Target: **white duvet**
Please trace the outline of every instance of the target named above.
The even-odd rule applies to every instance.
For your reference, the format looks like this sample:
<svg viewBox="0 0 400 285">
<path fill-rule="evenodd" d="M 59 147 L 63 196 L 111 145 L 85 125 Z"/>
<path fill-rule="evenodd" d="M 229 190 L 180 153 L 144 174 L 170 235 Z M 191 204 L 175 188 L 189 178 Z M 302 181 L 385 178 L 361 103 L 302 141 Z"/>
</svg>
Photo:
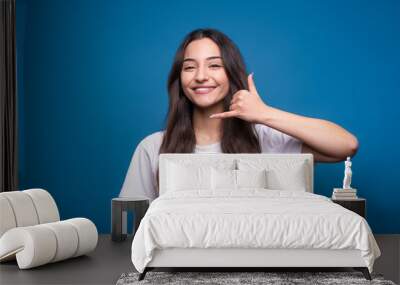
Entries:
<svg viewBox="0 0 400 285">
<path fill-rule="evenodd" d="M 373 236 L 370 228 L 364 218 L 332 202 L 326 197 L 310 193 L 297 191 L 284 191 L 260 189 L 243 189 L 239 191 L 220 191 L 211 193 L 195 191 L 183 191 L 167 193 L 154 200 L 151 204 L 137 231 L 132 244 L 132 261 L 137 271 L 142 272 L 148 263 L 152 260 L 154 249 L 175 248 L 264 248 L 339 249 L 358 249 L 370 272 L 372 271 L 374 260 L 380 256 L 380 251 Z"/>
</svg>

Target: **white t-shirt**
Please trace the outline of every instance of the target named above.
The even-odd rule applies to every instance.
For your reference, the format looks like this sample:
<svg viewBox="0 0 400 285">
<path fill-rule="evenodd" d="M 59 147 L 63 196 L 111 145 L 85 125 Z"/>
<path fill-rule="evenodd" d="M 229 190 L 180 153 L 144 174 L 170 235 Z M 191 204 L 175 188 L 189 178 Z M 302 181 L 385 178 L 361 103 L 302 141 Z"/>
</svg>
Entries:
<svg viewBox="0 0 400 285">
<path fill-rule="evenodd" d="M 157 198 L 156 183 L 156 176 L 158 164 L 159 151 L 162 141 L 164 131 L 159 131 L 144 138 L 138 145 L 134 153 L 123 184 L 119 197 L 145 197 L 152 201 Z M 301 153 L 302 145 L 301 141 L 282 132 L 261 124 L 255 124 L 255 130 L 258 135 L 261 147 L 262 153 Z M 205 145 L 196 145 L 194 153 L 222 153 L 220 143 Z"/>
</svg>

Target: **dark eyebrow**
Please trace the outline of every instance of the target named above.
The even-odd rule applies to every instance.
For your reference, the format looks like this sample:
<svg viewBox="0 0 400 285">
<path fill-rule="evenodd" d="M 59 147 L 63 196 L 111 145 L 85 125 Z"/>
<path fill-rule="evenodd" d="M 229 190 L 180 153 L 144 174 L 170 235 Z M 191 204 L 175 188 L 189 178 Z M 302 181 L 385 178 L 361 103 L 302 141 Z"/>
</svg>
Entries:
<svg viewBox="0 0 400 285">
<path fill-rule="evenodd" d="M 222 59 L 222 57 L 218 56 L 212 56 L 207 58 L 205 59 L 207 60 L 218 59 Z M 183 60 L 183 62 L 188 61 L 195 61 L 195 59 L 191 58 L 187 58 Z"/>
</svg>

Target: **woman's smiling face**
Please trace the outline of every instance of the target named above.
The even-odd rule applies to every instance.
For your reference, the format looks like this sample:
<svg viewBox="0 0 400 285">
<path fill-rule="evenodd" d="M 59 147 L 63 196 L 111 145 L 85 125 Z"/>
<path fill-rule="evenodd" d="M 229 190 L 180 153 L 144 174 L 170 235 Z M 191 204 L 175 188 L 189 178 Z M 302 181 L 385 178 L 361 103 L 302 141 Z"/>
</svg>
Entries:
<svg viewBox="0 0 400 285">
<path fill-rule="evenodd" d="M 219 104 L 229 91 L 229 80 L 226 74 L 219 47 L 215 42 L 208 38 L 204 38 L 193 41 L 186 47 L 184 54 L 184 59 L 181 74 L 181 82 L 184 93 L 192 103 L 201 108 L 205 108 Z"/>
</svg>

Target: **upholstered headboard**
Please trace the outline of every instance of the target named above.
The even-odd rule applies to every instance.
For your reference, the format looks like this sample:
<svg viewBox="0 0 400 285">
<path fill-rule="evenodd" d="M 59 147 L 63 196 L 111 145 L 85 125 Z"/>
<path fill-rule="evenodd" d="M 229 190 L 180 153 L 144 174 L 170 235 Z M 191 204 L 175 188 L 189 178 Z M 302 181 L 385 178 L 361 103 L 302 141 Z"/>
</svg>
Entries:
<svg viewBox="0 0 400 285">
<path fill-rule="evenodd" d="M 314 163 L 312 154 L 161 154 L 159 160 L 159 185 L 160 195 L 167 192 L 172 181 L 170 180 L 175 180 L 185 179 L 185 169 L 194 168 L 200 168 L 205 169 L 209 167 L 220 170 L 233 170 L 256 171 L 260 169 L 265 169 L 274 175 L 269 180 L 277 185 L 294 185 L 301 180 L 306 192 L 313 192 L 313 169 Z M 282 190 L 292 190 L 290 189 L 279 189 Z"/>
</svg>

